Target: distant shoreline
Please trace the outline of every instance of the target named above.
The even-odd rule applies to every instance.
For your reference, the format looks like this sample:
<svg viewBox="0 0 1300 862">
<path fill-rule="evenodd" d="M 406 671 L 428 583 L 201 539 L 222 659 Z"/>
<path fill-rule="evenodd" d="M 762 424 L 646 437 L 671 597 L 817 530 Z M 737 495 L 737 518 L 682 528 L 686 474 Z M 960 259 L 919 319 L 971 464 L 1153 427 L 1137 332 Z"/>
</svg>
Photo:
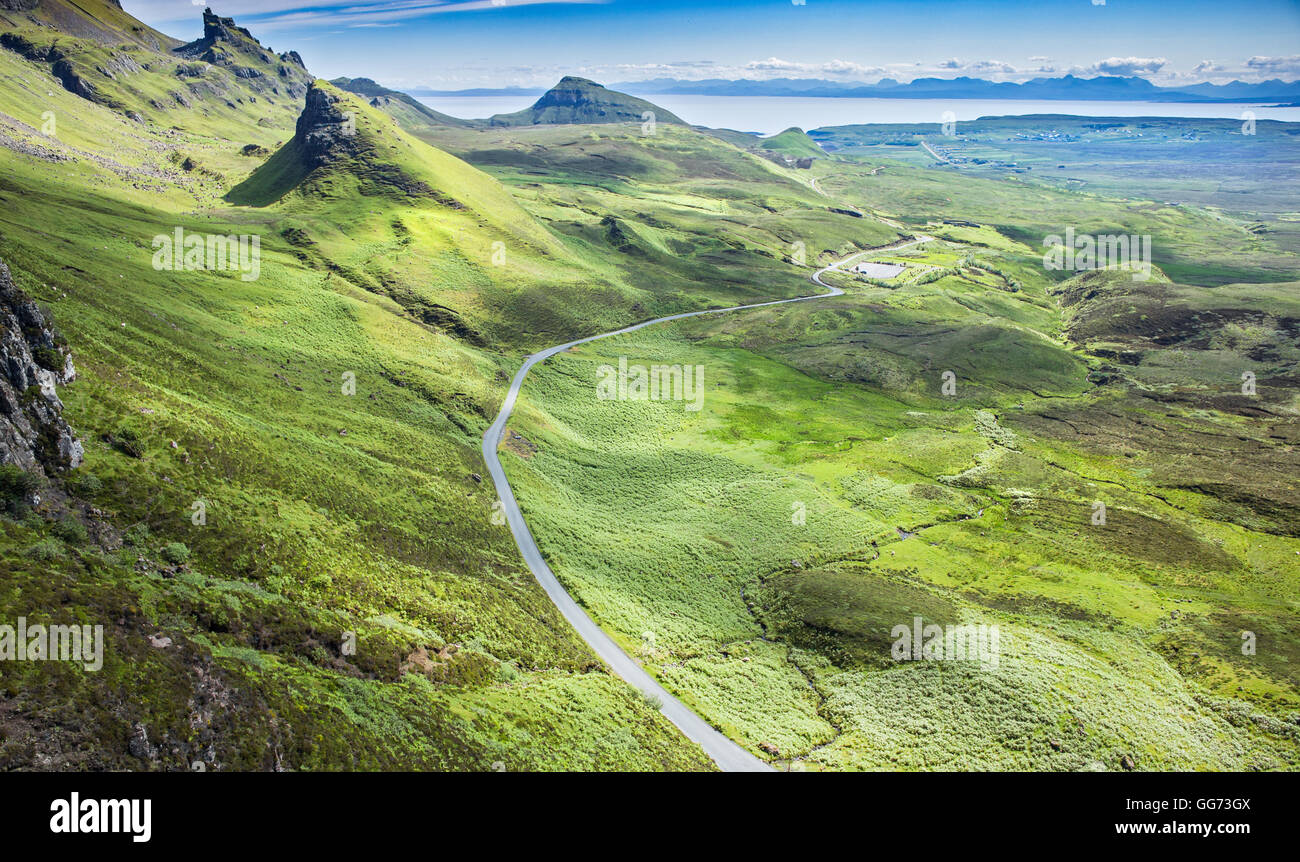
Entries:
<svg viewBox="0 0 1300 862">
<path fill-rule="evenodd" d="M 950 99 L 900 99 L 824 98 L 777 96 L 724 96 L 668 95 L 645 97 L 693 125 L 740 130 L 760 135 L 772 135 L 792 126 L 806 130 L 845 125 L 911 125 L 944 122 L 949 112 L 954 122 L 962 123 L 988 117 L 1011 116 L 1072 116 L 1098 119 L 1148 117 L 1241 121 L 1247 110 L 1259 121 L 1300 122 L 1300 107 L 1273 107 L 1271 100 L 1214 103 L 1074 100 Z M 483 118 L 525 109 L 535 100 L 534 96 L 516 95 L 512 96 L 417 96 L 420 102 L 443 113 L 459 118 Z"/>
</svg>

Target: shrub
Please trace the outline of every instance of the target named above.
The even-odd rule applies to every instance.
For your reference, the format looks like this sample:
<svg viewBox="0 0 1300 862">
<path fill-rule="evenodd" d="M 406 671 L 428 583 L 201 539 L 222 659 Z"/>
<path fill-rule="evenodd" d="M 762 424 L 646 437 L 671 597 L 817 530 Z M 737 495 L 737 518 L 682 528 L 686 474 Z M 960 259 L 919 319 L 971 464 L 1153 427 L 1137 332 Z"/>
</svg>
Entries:
<svg viewBox="0 0 1300 862">
<path fill-rule="evenodd" d="M 89 537 L 86 527 L 78 520 L 70 516 L 65 516 L 54 523 L 52 531 L 55 535 L 72 545 L 81 545 L 86 543 Z"/>
<path fill-rule="evenodd" d="M 40 561 L 49 561 L 61 558 L 64 554 L 63 544 L 54 538 L 47 538 L 28 549 L 27 553 L 32 559 Z"/>
<path fill-rule="evenodd" d="M 62 354 L 54 348 L 42 347 L 38 347 L 32 351 L 33 358 L 39 366 L 56 373 L 61 373 L 64 367 L 64 358 Z"/>
<path fill-rule="evenodd" d="M 74 473 L 68 481 L 68 491 L 74 495 L 87 499 L 92 499 L 102 491 L 103 487 L 102 481 L 90 472 Z"/>
<path fill-rule="evenodd" d="M 179 565 L 185 563 L 188 559 L 190 552 L 189 548 L 182 542 L 173 542 L 164 546 L 160 549 L 159 554 L 163 560 L 174 565 Z"/>
<path fill-rule="evenodd" d="M 142 458 L 144 451 L 140 433 L 135 428 L 124 426 L 107 436 L 107 442 L 119 451 L 132 458 Z"/>
<path fill-rule="evenodd" d="M 35 474 L 29 473 L 14 465 L 0 465 L 0 509 L 16 514 L 20 514 L 26 509 L 28 498 L 39 489 L 39 479 Z"/>
<path fill-rule="evenodd" d="M 150 536 L 150 530 L 147 524 L 143 523 L 136 523 L 126 530 L 123 536 L 123 540 L 126 545 L 138 547 L 143 547 L 148 543 Z"/>
<path fill-rule="evenodd" d="M 516 681 L 520 676 L 520 672 L 517 666 L 512 662 L 504 662 L 497 668 L 497 677 L 500 682 L 509 683 Z"/>
</svg>

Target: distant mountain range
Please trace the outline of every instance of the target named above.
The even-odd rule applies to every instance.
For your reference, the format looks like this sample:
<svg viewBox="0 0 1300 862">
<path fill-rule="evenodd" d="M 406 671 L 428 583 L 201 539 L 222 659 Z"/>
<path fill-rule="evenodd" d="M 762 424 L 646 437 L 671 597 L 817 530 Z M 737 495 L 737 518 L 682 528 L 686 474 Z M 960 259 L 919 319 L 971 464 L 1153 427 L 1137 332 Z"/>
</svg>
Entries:
<svg viewBox="0 0 1300 862">
<path fill-rule="evenodd" d="M 666 78 L 611 84 L 610 89 L 636 95 L 685 95 L 817 97 L 991 99 L 1107 101 L 1210 102 L 1300 102 L 1300 81 L 1286 82 L 1276 79 L 1255 83 L 1235 81 L 1225 84 L 1202 83 L 1176 87 L 1160 87 L 1141 77 L 1101 76 L 1086 78 L 1068 75 L 1054 78 L 1037 78 L 1021 83 L 991 81 L 964 76 L 953 79 L 919 78 L 905 84 L 888 78 L 874 84 L 837 82 L 819 79 L 726 80 L 716 79 L 695 81 Z M 535 90 L 510 88 L 457 91 L 410 91 L 417 95 L 501 96 L 534 94 Z"/>
</svg>

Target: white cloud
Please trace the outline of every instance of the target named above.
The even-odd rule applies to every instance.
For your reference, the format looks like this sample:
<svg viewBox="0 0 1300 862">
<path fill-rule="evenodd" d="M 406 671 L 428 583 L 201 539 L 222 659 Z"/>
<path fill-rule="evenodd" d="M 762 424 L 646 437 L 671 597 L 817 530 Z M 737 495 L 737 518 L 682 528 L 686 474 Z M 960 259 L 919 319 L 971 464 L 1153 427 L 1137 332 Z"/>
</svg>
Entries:
<svg viewBox="0 0 1300 862">
<path fill-rule="evenodd" d="M 1246 67 L 1256 72 L 1269 77 L 1281 75 L 1295 76 L 1300 74 L 1300 54 L 1286 57 L 1274 57 L 1254 56 L 1246 61 Z"/>
<path fill-rule="evenodd" d="M 985 74 L 1015 74 L 1019 71 L 1010 64 L 997 60 L 980 60 L 968 64 L 964 67 L 963 71 L 970 73 Z"/>
<path fill-rule="evenodd" d="M 314 26 L 336 26 L 353 27 L 413 19 L 439 14 L 498 10 L 508 7 L 575 4 L 586 5 L 602 5 L 612 0 L 376 0 L 372 2 L 325 2 L 307 7 L 304 0 L 216 0 L 214 12 L 224 17 L 233 17 L 256 33 Z M 156 25 L 172 22 L 184 22 L 188 25 L 197 24 L 199 9 L 188 4 L 182 5 L 175 0 L 125 0 L 126 11 Z"/>
<path fill-rule="evenodd" d="M 1010 64 L 999 60 L 989 59 L 965 61 L 955 57 L 929 65 L 922 62 L 915 63 L 913 67 L 918 75 L 930 76 L 948 72 L 957 72 L 967 75 L 982 75 L 991 74 L 995 75 L 1016 74 L 1019 70 Z"/>
<path fill-rule="evenodd" d="M 808 77 L 826 76 L 859 78 L 883 73 L 883 68 L 837 59 L 818 62 L 805 62 L 789 61 L 773 57 L 763 60 L 752 61 L 739 68 L 744 73 L 758 73 L 757 77 L 771 77 L 763 73 L 777 73 L 782 76 L 793 75 Z M 756 77 L 752 74 L 745 74 L 744 77 Z"/>
<path fill-rule="evenodd" d="M 1105 75 L 1132 76 L 1140 73 L 1155 74 L 1168 64 L 1168 60 L 1164 58 L 1111 57 L 1100 61 L 1091 67 L 1091 71 Z"/>
</svg>

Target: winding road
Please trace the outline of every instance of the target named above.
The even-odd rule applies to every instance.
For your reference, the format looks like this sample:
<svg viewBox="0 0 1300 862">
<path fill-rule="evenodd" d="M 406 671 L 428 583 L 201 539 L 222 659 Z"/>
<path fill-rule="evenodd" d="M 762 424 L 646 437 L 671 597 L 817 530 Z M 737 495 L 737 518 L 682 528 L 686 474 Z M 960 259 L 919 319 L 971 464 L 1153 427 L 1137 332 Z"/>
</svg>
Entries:
<svg viewBox="0 0 1300 862">
<path fill-rule="evenodd" d="M 821 281 L 822 275 L 865 255 L 893 250 L 931 240 L 929 236 L 918 236 L 910 242 L 859 252 L 819 270 L 811 276 L 812 282 L 827 288 L 827 292 L 794 298 L 677 314 L 649 320 L 620 329 L 556 345 L 528 356 L 514 377 L 497 417 L 483 437 L 482 453 L 516 543 L 525 562 L 550 599 L 583 639 L 618 676 L 642 692 L 655 698 L 661 703 L 661 712 L 690 739 L 701 747 L 723 772 L 773 771 L 772 767 L 750 753 L 718 731 L 666 690 L 597 625 L 562 586 L 543 557 L 523 517 L 498 456 L 498 448 L 525 377 L 532 367 L 556 354 L 582 344 L 635 331 L 656 324 L 693 317 L 785 304 L 842 295 L 845 291 Z"/>
</svg>

